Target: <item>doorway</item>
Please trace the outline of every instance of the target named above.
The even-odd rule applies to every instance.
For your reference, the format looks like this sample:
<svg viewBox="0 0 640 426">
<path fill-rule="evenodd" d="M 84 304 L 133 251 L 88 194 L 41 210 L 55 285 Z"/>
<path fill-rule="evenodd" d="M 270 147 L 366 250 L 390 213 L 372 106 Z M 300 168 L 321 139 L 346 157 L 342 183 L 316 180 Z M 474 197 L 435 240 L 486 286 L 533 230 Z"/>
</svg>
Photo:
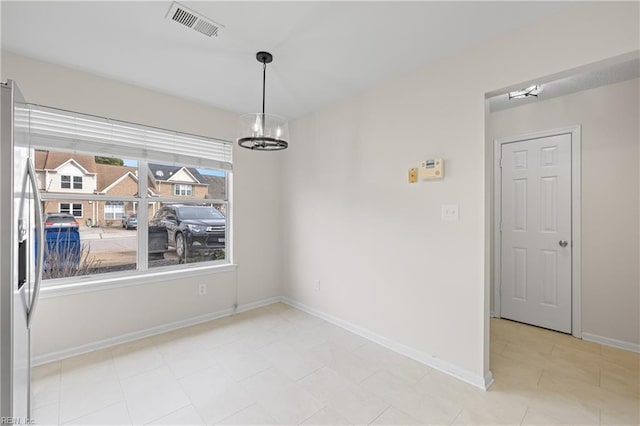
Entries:
<svg viewBox="0 0 640 426">
<path fill-rule="evenodd" d="M 570 127 L 495 140 L 495 183 L 495 261 L 494 270 L 495 277 L 494 312 L 495 316 L 571 334 L 580 338 L 580 126 Z"/>
</svg>

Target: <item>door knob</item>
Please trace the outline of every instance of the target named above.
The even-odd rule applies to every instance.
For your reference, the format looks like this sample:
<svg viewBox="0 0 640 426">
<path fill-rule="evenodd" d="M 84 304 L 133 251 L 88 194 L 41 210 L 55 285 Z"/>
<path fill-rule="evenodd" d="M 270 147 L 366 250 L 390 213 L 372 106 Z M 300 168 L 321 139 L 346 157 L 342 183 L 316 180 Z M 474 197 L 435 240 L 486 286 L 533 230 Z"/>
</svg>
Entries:
<svg viewBox="0 0 640 426">
<path fill-rule="evenodd" d="M 562 247 L 566 247 L 568 244 L 569 243 L 565 240 L 561 240 L 560 239 L 559 244 Z"/>
</svg>

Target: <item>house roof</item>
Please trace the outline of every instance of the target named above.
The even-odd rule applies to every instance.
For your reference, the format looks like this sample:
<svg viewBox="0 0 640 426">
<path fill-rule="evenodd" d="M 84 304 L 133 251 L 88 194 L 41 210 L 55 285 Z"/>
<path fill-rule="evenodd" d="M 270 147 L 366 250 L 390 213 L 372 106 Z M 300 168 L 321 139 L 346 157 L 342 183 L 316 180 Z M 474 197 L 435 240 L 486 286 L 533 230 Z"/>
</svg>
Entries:
<svg viewBox="0 0 640 426">
<path fill-rule="evenodd" d="M 202 175 L 204 182 L 209 185 L 208 189 L 207 198 L 217 199 L 224 200 L 226 197 L 226 182 L 225 177 L 221 176 Z"/>
<path fill-rule="evenodd" d="M 182 166 L 178 166 L 164 165 L 149 163 L 149 170 L 156 180 L 162 181 L 166 181 L 178 171 L 184 167 Z M 186 168 L 197 181 L 199 183 L 207 183 L 199 172 L 196 168 Z"/>
<path fill-rule="evenodd" d="M 53 151 L 47 151 L 35 150 L 35 168 L 39 170 L 45 169 L 50 170 L 55 169 L 69 160 L 72 159 L 89 172 L 92 173 L 96 173 L 96 166 L 95 157 L 91 155 L 87 155 Z"/>
<path fill-rule="evenodd" d="M 124 175 L 130 172 L 135 174 L 138 168 L 132 167 L 120 166 L 116 165 L 102 164 L 96 164 L 97 178 L 97 188 L 96 188 L 98 192 L 104 192 L 104 190 Z"/>
</svg>

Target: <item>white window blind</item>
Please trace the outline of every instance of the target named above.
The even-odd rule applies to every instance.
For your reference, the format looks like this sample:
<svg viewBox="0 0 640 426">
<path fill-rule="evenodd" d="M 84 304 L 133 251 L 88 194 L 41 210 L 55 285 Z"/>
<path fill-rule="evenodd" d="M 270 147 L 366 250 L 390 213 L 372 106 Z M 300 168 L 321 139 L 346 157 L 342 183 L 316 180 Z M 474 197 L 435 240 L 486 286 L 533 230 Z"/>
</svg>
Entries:
<svg viewBox="0 0 640 426">
<path fill-rule="evenodd" d="M 28 128 L 30 147 L 35 148 L 58 149 L 89 153 L 99 152 L 106 156 L 143 160 L 149 160 L 192 165 L 232 171 L 232 142 L 197 136 L 109 119 L 29 104 L 23 104 L 16 108 L 16 126 Z"/>
</svg>

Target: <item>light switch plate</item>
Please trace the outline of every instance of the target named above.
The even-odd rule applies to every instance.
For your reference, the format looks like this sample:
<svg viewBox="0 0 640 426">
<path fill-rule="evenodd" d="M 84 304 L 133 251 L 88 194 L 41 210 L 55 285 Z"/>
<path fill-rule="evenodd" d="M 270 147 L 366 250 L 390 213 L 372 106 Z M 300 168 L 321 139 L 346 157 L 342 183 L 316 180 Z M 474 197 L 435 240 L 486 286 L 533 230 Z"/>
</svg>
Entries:
<svg viewBox="0 0 640 426">
<path fill-rule="evenodd" d="M 441 206 L 441 217 L 442 221 L 459 221 L 459 204 L 448 204 Z"/>
</svg>

